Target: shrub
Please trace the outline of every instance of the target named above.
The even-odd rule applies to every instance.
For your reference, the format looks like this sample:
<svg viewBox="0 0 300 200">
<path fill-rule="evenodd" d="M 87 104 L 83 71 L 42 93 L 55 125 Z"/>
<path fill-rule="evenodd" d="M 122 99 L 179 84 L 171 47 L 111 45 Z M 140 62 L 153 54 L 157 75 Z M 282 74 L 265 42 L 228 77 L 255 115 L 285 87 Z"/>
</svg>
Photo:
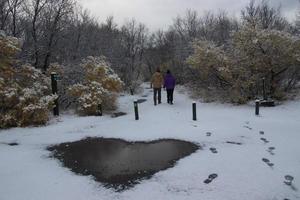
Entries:
<svg viewBox="0 0 300 200">
<path fill-rule="evenodd" d="M 250 100 L 262 95 L 262 79 L 265 78 L 267 95 L 272 98 L 279 100 L 283 100 L 287 96 L 287 92 L 295 87 L 299 80 L 300 68 L 300 62 L 299 58 L 300 52 L 300 39 L 282 31 L 268 30 L 261 30 L 257 28 L 249 27 L 245 26 L 233 34 L 229 45 L 225 48 L 222 46 L 217 46 L 211 42 L 207 41 L 196 41 L 194 44 L 194 53 L 187 60 L 187 62 L 195 72 L 194 75 L 198 78 L 190 79 L 199 87 L 192 87 L 197 89 L 217 91 L 221 94 L 219 98 L 226 101 L 230 101 L 234 103 L 243 104 Z"/>
<path fill-rule="evenodd" d="M 21 126 L 36 125 L 41 125 L 46 123 L 49 119 L 49 111 L 52 107 L 53 103 L 57 96 L 51 95 L 50 88 L 50 80 L 38 70 L 29 65 L 23 65 L 18 68 L 14 67 L 15 61 L 13 58 L 19 50 L 20 46 L 16 38 L 7 37 L 1 33 L 0 38 L 1 53 L 0 60 L 0 128 L 5 128 Z"/>
<path fill-rule="evenodd" d="M 116 108 L 116 103 L 117 93 L 121 91 L 123 86 L 123 83 L 110 67 L 103 57 L 88 57 L 87 59 L 83 60 L 82 65 L 84 69 L 85 77 L 83 83 L 73 85 L 69 89 L 69 94 L 74 97 L 78 98 L 78 103 L 77 109 L 80 115 L 98 115 L 98 105 L 102 105 L 103 109 L 107 110 L 111 110 Z"/>
</svg>

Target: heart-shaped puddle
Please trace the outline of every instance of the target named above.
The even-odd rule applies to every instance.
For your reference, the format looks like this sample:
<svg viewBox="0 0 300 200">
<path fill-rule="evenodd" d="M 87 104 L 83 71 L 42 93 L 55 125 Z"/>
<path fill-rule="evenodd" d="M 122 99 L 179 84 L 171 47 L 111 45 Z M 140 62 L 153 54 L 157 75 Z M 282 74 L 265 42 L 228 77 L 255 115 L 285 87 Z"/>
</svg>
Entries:
<svg viewBox="0 0 300 200">
<path fill-rule="evenodd" d="M 129 142 L 119 139 L 91 138 L 87 138 L 80 141 L 69 143 L 65 143 L 58 145 L 49 147 L 48 150 L 52 151 L 54 157 L 59 159 L 64 165 L 76 173 L 86 175 L 93 175 L 96 180 L 104 184 L 105 186 L 113 188 L 120 191 L 133 186 L 141 179 L 150 177 L 157 172 L 174 166 L 174 165 L 178 160 L 191 154 L 200 148 L 196 144 L 184 141 L 169 139 L 158 140 L 150 142 Z"/>
</svg>

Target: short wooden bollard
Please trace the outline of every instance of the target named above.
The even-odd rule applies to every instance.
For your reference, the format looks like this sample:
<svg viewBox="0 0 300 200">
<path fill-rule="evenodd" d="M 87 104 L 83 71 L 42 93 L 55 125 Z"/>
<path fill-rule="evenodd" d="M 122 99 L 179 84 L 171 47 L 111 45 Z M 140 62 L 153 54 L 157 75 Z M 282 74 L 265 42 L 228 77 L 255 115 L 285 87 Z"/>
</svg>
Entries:
<svg viewBox="0 0 300 200">
<path fill-rule="evenodd" d="M 52 72 L 51 75 L 51 79 L 52 93 L 57 95 L 58 91 L 57 82 L 58 79 L 58 75 L 54 72 Z M 54 116 L 59 116 L 59 107 L 58 98 L 54 101 L 55 107 L 53 108 L 53 112 Z"/>
<path fill-rule="evenodd" d="M 97 115 L 99 116 L 103 116 L 102 104 L 98 104 L 97 109 Z"/>
<path fill-rule="evenodd" d="M 192 105 L 193 119 L 195 122 L 197 119 L 197 115 L 196 106 L 196 102 L 193 102 Z"/>
<path fill-rule="evenodd" d="M 255 103 L 256 107 L 255 105 L 255 115 L 258 116 L 259 114 L 260 101 L 258 100 L 256 100 Z"/>
<path fill-rule="evenodd" d="M 138 101 L 136 100 L 135 99 L 134 104 L 135 118 L 135 120 L 139 120 L 138 106 Z"/>
</svg>

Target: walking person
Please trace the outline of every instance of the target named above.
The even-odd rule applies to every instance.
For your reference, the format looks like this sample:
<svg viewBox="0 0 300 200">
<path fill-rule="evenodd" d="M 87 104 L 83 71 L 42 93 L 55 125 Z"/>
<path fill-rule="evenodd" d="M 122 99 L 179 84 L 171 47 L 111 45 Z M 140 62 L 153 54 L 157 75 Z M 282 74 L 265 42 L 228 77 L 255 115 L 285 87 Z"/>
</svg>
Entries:
<svg viewBox="0 0 300 200">
<path fill-rule="evenodd" d="M 169 104 L 173 104 L 173 96 L 174 90 L 176 83 L 176 81 L 173 75 L 172 75 L 170 70 L 167 70 L 167 74 L 165 75 L 164 82 L 164 88 L 166 88 L 167 92 L 167 101 Z"/>
<path fill-rule="evenodd" d="M 154 101 L 154 105 L 157 105 L 157 100 L 159 105 L 160 103 L 161 105 L 161 89 L 163 85 L 164 79 L 162 74 L 161 73 L 159 68 L 158 67 L 156 71 L 153 75 L 151 81 L 152 87 L 153 85 L 154 97 L 153 95 Z"/>
</svg>

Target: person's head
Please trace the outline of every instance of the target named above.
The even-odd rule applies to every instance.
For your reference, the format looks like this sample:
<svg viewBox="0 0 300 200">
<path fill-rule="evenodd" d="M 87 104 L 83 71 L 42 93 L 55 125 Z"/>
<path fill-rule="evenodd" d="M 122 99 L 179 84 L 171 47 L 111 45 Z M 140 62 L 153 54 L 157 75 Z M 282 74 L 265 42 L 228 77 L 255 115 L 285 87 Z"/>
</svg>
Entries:
<svg viewBox="0 0 300 200">
<path fill-rule="evenodd" d="M 161 72 L 159 67 L 158 69 L 157 67 L 156 72 L 160 72 L 159 73 Z"/>
<path fill-rule="evenodd" d="M 167 70 L 167 74 L 171 74 L 171 71 L 169 70 Z"/>
</svg>

